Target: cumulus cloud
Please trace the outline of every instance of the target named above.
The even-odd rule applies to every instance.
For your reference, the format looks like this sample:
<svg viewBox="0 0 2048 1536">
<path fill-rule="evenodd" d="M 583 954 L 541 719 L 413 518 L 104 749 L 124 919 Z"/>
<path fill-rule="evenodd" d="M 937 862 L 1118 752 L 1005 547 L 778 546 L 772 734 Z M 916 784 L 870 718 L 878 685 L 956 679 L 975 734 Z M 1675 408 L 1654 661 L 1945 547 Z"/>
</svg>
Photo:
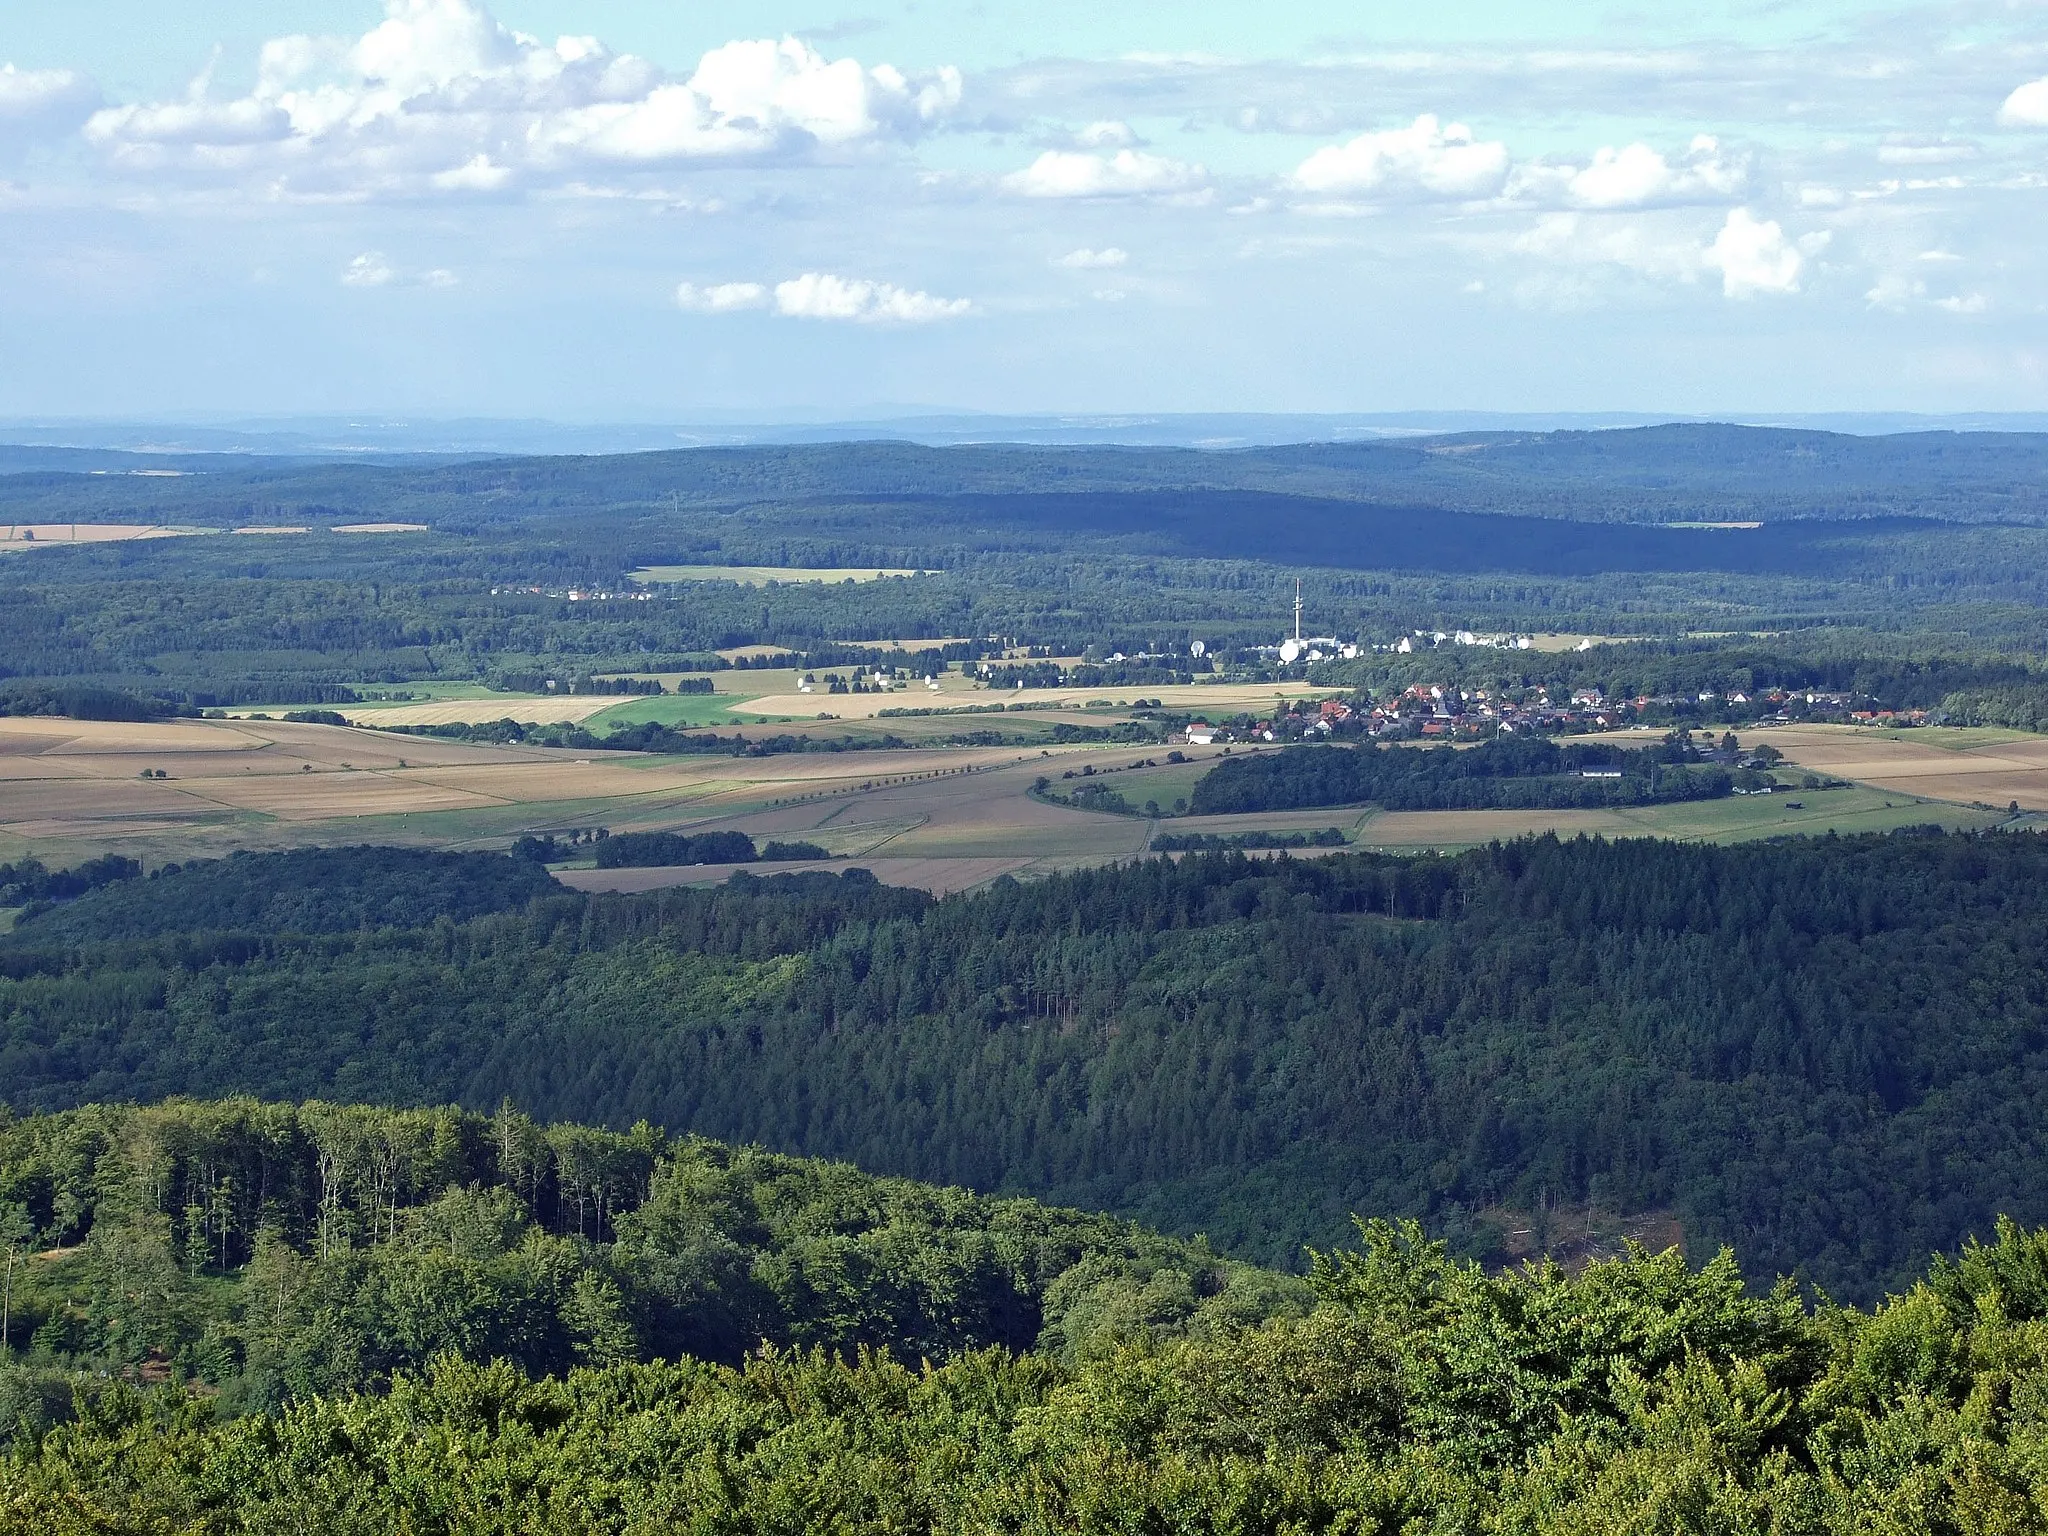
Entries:
<svg viewBox="0 0 2048 1536">
<path fill-rule="evenodd" d="M 1119 120 L 1102 120 L 1087 124 L 1072 137 L 1077 146 L 1094 149 L 1134 147 L 1141 143 L 1135 131 L 1126 123 Z"/>
<path fill-rule="evenodd" d="M 1069 269 L 1086 270 L 1118 268 L 1124 266 L 1128 260 L 1128 253 L 1121 248 L 1112 246 L 1101 249 L 1082 248 L 1071 251 L 1056 259 L 1056 265 Z"/>
<path fill-rule="evenodd" d="M 2048 77 L 2021 84 L 2007 96 L 1997 115 L 2000 124 L 2016 127 L 2048 127 Z"/>
<path fill-rule="evenodd" d="M 1514 238 L 1508 247 L 1516 254 L 1568 267 L 1612 267 L 1659 280 L 1690 282 L 1696 279 L 1702 259 L 1697 237 L 1650 217 L 1591 217 L 1577 213 L 1557 212 L 1542 215 L 1531 228 Z"/>
<path fill-rule="evenodd" d="M 725 314 L 748 310 L 769 310 L 782 317 L 864 323 L 919 324 L 962 317 L 973 311 L 970 300 L 948 299 L 884 282 L 811 272 L 772 285 L 744 280 L 703 286 L 685 282 L 679 285 L 676 299 L 682 308 L 698 313 Z"/>
<path fill-rule="evenodd" d="M 1723 225 L 1702 258 L 1706 266 L 1720 272 L 1725 296 L 1742 299 L 1762 294 L 1798 293 L 1806 258 L 1828 243 L 1827 233 L 1812 234 L 1798 242 L 1790 241 L 1776 220 L 1760 220 L 1746 208 L 1731 209 Z"/>
<path fill-rule="evenodd" d="M 702 286 L 683 281 L 678 287 L 676 296 L 679 306 L 686 310 L 703 313 L 726 313 L 741 310 L 765 307 L 768 301 L 768 290 L 763 284 L 752 282 L 733 282 Z"/>
<path fill-rule="evenodd" d="M 1026 168 L 1003 179 L 1005 188 L 1021 196 L 1048 198 L 1128 197 L 1197 192 L 1207 186 L 1208 174 L 1204 167 L 1139 150 L 1123 149 L 1107 155 L 1074 151 L 1047 151 Z"/>
<path fill-rule="evenodd" d="M 1747 162 L 1727 155 L 1716 137 L 1699 134 L 1675 164 L 1654 148 L 1639 142 L 1620 147 L 1601 147 L 1586 164 L 1532 163 L 1514 168 L 1504 191 L 1509 198 L 1554 203 L 1589 210 L 1624 209 L 1722 199 L 1739 193 L 1748 179 Z"/>
<path fill-rule="evenodd" d="M 0 64 L 0 137 L 27 137 L 54 136 L 75 130 L 100 104 L 102 97 L 90 78 L 71 70 L 20 70 L 13 63 Z"/>
<path fill-rule="evenodd" d="M 359 254 L 350 261 L 342 274 L 340 280 L 344 286 L 364 288 L 387 286 L 397 274 L 381 252 L 370 251 Z"/>
<path fill-rule="evenodd" d="M 871 323 L 882 322 L 921 323 L 962 317 L 973 310 L 970 300 L 943 299 L 921 291 L 906 290 L 892 284 L 819 273 L 808 273 L 776 284 L 774 291 L 776 313 L 791 317 Z"/>
<path fill-rule="evenodd" d="M 1966 316 L 1980 314 L 1990 307 L 1985 294 L 1973 291 L 1931 297 L 1926 281 L 1900 273 L 1894 272 L 1883 275 L 1865 295 L 1866 302 L 1871 308 L 1901 313 L 1920 306 L 1927 306 L 1950 314 Z M 1929 255 L 1923 254 L 1920 260 L 1927 260 Z"/>
<path fill-rule="evenodd" d="M 340 281 L 343 286 L 354 288 L 379 288 L 398 285 L 443 289 L 455 287 L 461 282 L 458 274 L 447 268 L 425 269 L 409 275 L 393 265 L 381 251 L 362 252 L 350 260 L 341 273 Z"/>
<path fill-rule="evenodd" d="M 1980 155 L 1980 148 L 1974 142 L 1944 138 L 1915 138 L 1894 134 L 1878 147 L 1877 156 L 1879 163 L 1889 165 L 1935 165 L 1972 161 Z"/>
<path fill-rule="evenodd" d="M 1619 270 L 1660 283 L 1694 284 L 1704 275 L 1719 274 L 1723 295 L 1733 299 L 1798 292 L 1809 260 L 1829 243 L 1825 231 L 1790 239 L 1776 221 L 1760 219 L 1746 206 L 1731 210 L 1710 240 L 1703 242 L 1699 224 L 1675 211 L 1592 214 L 1573 212 L 1548 212 L 1505 246 L 1513 255 L 1536 258 L 1559 269 L 1574 270 L 1567 296 L 1578 302 L 1598 294 L 1590 275 L 1603 268 Z"/>
<path fill-rule="evenodd" d="M 1476 140 L 1469 128 L 1460 123 L 1441 124 L 1434 114 L 1422 114 L 1408 127 L 1361 134 L 1346 143 L 1319 148 L 1298 166 L 1290 179 L 1298 190 L 1334 197 L 1471 199 L 1489 197 L 1501 191 L 1509 172 L 1509 153 L 1502 142 Z"/>
<path fill-rule="evenodd" d="M 91 114 L 85 136 L 116 164 L 137 170 L 260 174 L 265 185 L 312 191 L 489 193 L 529 180 L 567 177 L 602 168 L 826 159 L 917 136 L 948 116 L 961 101 L 961 76 L 951 67 L 912 77 L 890 66 L 827 58 L 800 38 L 734 41 L 705 53 L 687 79 L 675 79 L 645 59 L 613 52 L 594 37 L 564 36 L 550 44 L 503 26 L 475 0 L 386 0 L 386 19 L 355 41 L 286 36 L 263 45 L 254 88 L 245 96 L 216 101 L 203 78 L 182 101 L 119 104 Z"/>
</svg>

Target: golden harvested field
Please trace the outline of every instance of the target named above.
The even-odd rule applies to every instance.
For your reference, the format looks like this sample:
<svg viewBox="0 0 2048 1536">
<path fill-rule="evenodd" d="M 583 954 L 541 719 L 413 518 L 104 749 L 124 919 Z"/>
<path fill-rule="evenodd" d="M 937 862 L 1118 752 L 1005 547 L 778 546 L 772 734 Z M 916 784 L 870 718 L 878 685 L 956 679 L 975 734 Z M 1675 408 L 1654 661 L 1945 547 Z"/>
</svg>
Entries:
<svg viewBox="0 0 2048 1536">
<path fill-rule="evenodd" d="M 57 864 L 112 850 L 155 860 L 201 856 L 247 847 L 364 840 L 458 846 L 502 846 L 520 833 L 591 825 L 650 830 L 776 807 L 807 825 L 872 794 L 887 802 L 882 815 L 903 819 L 897 795 L 1042 758 L 1022 748 L 786 754 L 756 758 L 659 756 L 486 746 L 274 721 L 185 721 L 136 725 L 0 717 L 0 860 L 28 851 Z M 852 843 L 874 843 L 883 835 L 868 813 L 851 819 Z"/>
<path fill-rule="evenodd" d="M 2003 808 L 2016 801 L 2024 810 L 2048 811 L 2048 737 L 1924 728 L 1896 732 L 1844 726 L 1794 726 L 1743 734 L 1746 743 L 1774 745 L 1802 769 L 1858 781 L 1901 794 Z"/>
<path fill-rule="evenodd" d="M 0 524 L 0 544 L 36 544 L 95 543 L 203 535 L 217 530 L 186 526 L 70 523 L 56 524 Z"/>
<path fill-rule="evenodd" d="M 641 584 L 662 584 L 692 582 L 732 582 L 743 585 L 763 586 L 772 582 L 809 584 L 871 581 L 894 577 L 907 577 L 925 573 L 912 569 L 882 568 L 801 568 L 757 566 L 661 565 L 641 568 L 630 573 L 628 579 Z"/>
<path fill-rule="evenodd" d="M 353 723 L 388 726 L 486 723 L 509 718 L 526 725 L 582 721 L 622 702 L 618 696 L 602 695 L 552 696 L 502 695 L 488 698 L 383 705 L 377 704 L 335 706 L 338 712 Z"/>
<path fill-rule="evenodd" d="M 2003 738 L 1991 733 L 1872 733 L 1811 728 L 1763 733 L 1803 767 L 1867 781 L 1849 788 L 1606 811 L 1378 812 L 1357 807 L 1151 822 L 1043 803 L 1029 793 L 1034 779 L 1091 763 L 1106 786 L 1139 790 L 1166 770 L 1121 771 L 1161 748 L 1005 747 L 809 752 L 756 757 L 688 757 L 486 746 L 274 721 L 179 721 L 140 725 L 0 718 L 0 860 L 31 852 L 55 866 L 112 850 L 156 861 L 216 855 L 235 848 L 363 841 L 501 848 L 521 833 L 603 825 L 615 831 L 734 828 L 764 837 L 815 841 L 834 855 L 834 869 L 856 861 L 886 878 L 950 891 L 1007 873 L 1032 874 L 1142 855 L 1154 833 L 1343 829 L 1365 847 L 1448 848 L 1540 831 L 1729 840 L 1794 833 L 1877 831 L 1914 823 L 1988 827 L 2003 814 L 1969 809 L 1971 801 L 2048 806 L 2048 738 Z M 718 875 L 699 870 L 662 877 L 695 882 Z M 1954 803 L 1920 799 L 1932 788 Z"/>
</svg>

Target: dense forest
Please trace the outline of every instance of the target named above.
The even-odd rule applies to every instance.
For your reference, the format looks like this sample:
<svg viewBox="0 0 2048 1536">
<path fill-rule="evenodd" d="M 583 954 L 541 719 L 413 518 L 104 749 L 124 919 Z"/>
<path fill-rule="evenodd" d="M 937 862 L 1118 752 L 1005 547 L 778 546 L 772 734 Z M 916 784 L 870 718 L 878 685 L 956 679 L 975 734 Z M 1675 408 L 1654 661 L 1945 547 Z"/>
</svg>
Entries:
<svg viewBox="0 0 2048 1536">
<path fill-rule="evenodd" d="M 1406 1223 L 1370 1221 L 1295 1282 L 1100 1219 L 690 1141 L 493 1117 L 240 1102 L 81 1111 L 0 1128 L 0 1210 L 0 1240 L 35 1330 L 27 1359 L 0 1365 L 0 1520 L 20 1530 L 127 1532 L 864 1532 L 1077 1531 L 1578 1533 L 1677 1531 L 1976 1533 L 2038 1531 L 2048 1502 L 2048 1235 L 2003 1223 L 1868 1312 L 1749 1285 L 1727 1251 L 1698 1267 L 1636 1248 L 1572 1274 L 1546 1263 L 1488 1274 Z"/>
<path fill-rule="evenodd" d="M 1340 1241 L 1350 1214 L 1416 1213 L 1465 1254 L 1497 1257 L 1566 1207 L 1672 1212 L 1695 1253 L 1732 1241 L 1760 1271 L 1795 1273 L 1863 1301 L 2002 1212 L 2045 1221 L 2048 846 L 2035 836 L 1925 834 L 1725 847 L 1537 838 L 1448 857 L 1187 855 L 934 899 L 853 873 L 737 878 L 719 889 L 592 897 L 553 891 L 531 861 L 467 855 L 507 871 L 485 880 L 453 867 L 432 901 L 404 857 L 323 863 L 318 900 L 278 901 L 319 854 L 251 855 L 103 888 L 31 918 L 0 944 L 0 1092 L 18 1110 L 230 1093 L 492 1110 L 506 1099 L 536 1117 L 717 1136 L 897 1174 L 1123 1213 L 1284 1269 L 1308 1243 Z"/>
<path fill-rule="evenodd" d="M 53 1369 L 144 1367 L 204 1383 L 239 1410 L 270 1409 L 319 1394 L 378 1387 L 444 1353 L 510 1360 L 531 1373 L 683 1355 L 737 1365 L 755 1347 L 889 1348 L 934 1357 L 995 1346 L 1079 1356 L 1122 1338 L 1205 1330 L 1301 1308 L 1302 1285 L 1103 1216 L 866 1176 L 854 1169 L 636 1128 L 625 1134 L 534 1122 L 507 1106 L 486 1118 L 449 1108 L 396 1111 L 333 1104 L 277 1105 L 242 1100 L 135 1108 L 101 1106 L 0 1124 L 0 1222 L 7 1346 Z M 9 1403 L 0 1387 L 0 1438 L 36 1411 L 34 1401 Z"/>
<path fill-rule="evenodd" d="M 1226 814 L 1372 803 L 1388 809 L 1564 808 L 1673 802 L 1726 796 L 1733 780 L 1725 768 L 1700 762 L 1701 754 L 1677 736 L 1658 747 L 1630 749 L 1592 741 L 1561 746 L 1538 738 L 1504 736 L 1462 751 L 1448 746 L 1418 749 L 1393 745 L 1305 746 L 1225 759 L 1197 782 L 1190 797 L 1190 814 Z"/>
</svg>

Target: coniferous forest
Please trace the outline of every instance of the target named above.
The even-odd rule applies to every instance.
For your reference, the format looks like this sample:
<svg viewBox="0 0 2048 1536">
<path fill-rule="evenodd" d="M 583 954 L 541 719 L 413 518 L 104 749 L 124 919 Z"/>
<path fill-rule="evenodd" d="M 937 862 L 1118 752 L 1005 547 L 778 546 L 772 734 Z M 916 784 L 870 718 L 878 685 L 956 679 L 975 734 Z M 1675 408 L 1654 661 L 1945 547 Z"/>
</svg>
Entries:
<svg viewBox="0 0 2048 1536">
<path fill-rule="evenodd" d="M 1114 824 L 1151 855 L 934 897 L 850 866 L 777 874 L 828 849 L 689 819 L 481 821 L 436 847 L 335 846 L 206 856 L 10 832 L 0 886 L 0 1532 L 705 1532 L 1986 1533 L 2048 1530 L 2048 847 L 2014 803 L 1997 832 L 1898 831 L 1729 843 L 1523 836 L 1447 853 L 1362 853 L 1313 822 Z M 1281 740 L 1366 730 L 1369 706 L 1406 697 L 1460 747 L 1357 743 L 1166 759 L 1194 819 L 1368 804 L 1387 811 L 1595 811 L 1717 799 L 1758 783 L 1690 730 L 1890 713 L 1974 728 L 1970 742 L 2046 720 L 2039 444 L 1681 428 L 1206 454 L 849 448 L 380 465 L 206 463 L 166 478 L 37 471 L 0 480 L 12 517 L 218 527 L 305 523 L 304 539 L 212 535 L 19 552 L 0 562 L 0 715 L 23 742 L 100 728 L 242 730 L 192 716 L 243 703 L 330 731 L 341 707 L 452 692 L 652 695 L 746 666 L 897 667 L 901 638 L 1002 691 L 1196 692 L 1191 678 L 1346 695 Z M 484 718 L 406 728 L 450 739 L 683 755 L 948 747 L 909 719 L 862 739 L 647 721 L 613 734 Z M 1669 736 L 1474 736 L 1472 706 L 1503 691 L 1590 717 L 1617 700 Z M 554 878 L 560 864 L 748 866 L 705 888 L 588 895 Z M 1042 745 L 1159 741 L 1200 706 L 1179 698 L 1118 724 L 1051 726 Z M 1312 662 L 1272 659 L 1300 566 L 1320 647 Z M 704 577 L 751 565 L 918 572 L 828 583 Z M 382 543 L 326 529 L 360 517 L 426 524 Z"/>
<path fill-rule="evenodd" d="M 1118 1212 L 1278 1269 L 1298 1269 L 1304 1245 L 1341 1243 L 1354 1213 L 1422 1216 L 1463 1255 L 1500 1263 L 1506 1223 L 1566 1206 L 1671 1214 L 1695 1254 L 1732 1243 L 1757 1274 L 1787 1273 L 1866 1303 L 1999 1215 L 2048 1222 L 2041 1071 L 2048 976 L 2048 846 L 2031 834 L 1908 834 L 1724 846 L 1537 838 L 1446 856 L 1259 859 L 1223 852 L 1104 868 L 938 900 L 852 872 L 738 877 L 723 887 L 610 897 L 568 893 L 523 859 L 365 849 L 239 856 L 115 882 L 24 920 L 0 946 L 0 1080 L 15 1111 L 228 1094 L 494 1111 L 506 1100 L 538 1120 L 661 1128 L 853 1162 L 868 1170 Z"/>
</svg>

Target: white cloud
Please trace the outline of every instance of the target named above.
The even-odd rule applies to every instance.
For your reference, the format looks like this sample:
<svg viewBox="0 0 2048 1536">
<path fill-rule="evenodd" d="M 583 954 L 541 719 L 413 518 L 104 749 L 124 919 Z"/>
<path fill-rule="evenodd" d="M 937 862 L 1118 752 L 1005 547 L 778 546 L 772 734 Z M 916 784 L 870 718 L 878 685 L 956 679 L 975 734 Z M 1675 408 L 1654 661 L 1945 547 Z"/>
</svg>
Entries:
<svg viewBox="0 0 2048 1536">
<path fill-rule="evenodd" d="M 593 37 L 565 36 L 550 44 L 506 28 L 475 0 L 386 0 L 386 19 L 353 42 L 286 36 L 263 45 L 254 88 L 245 96 L 215 101 L 204 76 L 182 101 L 121 104 L 91 114 L 85 133 L 118 167 L 248 177 L 267 190 L 417 194 L 494 192 L 526 180 L 571 177 L 599 168 L 746 160 L 783 162 L 828 159 L 917 136 L 950 114 L 961 99 L 961 76 L 949 67 L 912 78 L 890 66 L 828 59 L 800 39 L 734 41 L 705 53 L 687 80 L 673 79 L 647 60 L 613 52 Z"/>
<path fill-rule="evenodd" d="M 1968 141 L 1939 138 L 1915 138 L 1893 135 L 1877 149 L 1877 159 L 1883 165 L 1931 165 L 1964 162 L 1976 159 L 1980 153 L 1980 146 Z"/>
<path fill-rule="evenodd" d="M 509 167 L 494 164 L 488 154 L 480 152 L 462 165 L 434 174 L 430 177 L 431 185 L 438 190 L 460 192 L 492 192 L 502 189 L 513 179 Z"/>
<path fill-rule="evenodd" d="M 1073 136 L 1074 143 L 1079 146 L 1093 149 L 1134 147 L 1141 142 L 1134 130 L 1126 123 L 1118 120 L 1102 120 L 1089 123 Z"/>
<path fill-rule="evenodd" d="M 342 285 L 355 288 L 378 288 L 396 285 L 443 289 L 459 286 L 460 276 L 449 268 L 428 269 L 409 275 L 394 266 L 381 251 L 372 250 L 358 254 L 345 267 L 340 278 Z"/>
<path fill-rule="evenodd" d="M 61 134 L 75 129 L 100 103 L 100 92 L 88 77 L 71 70 L 21 70 L 11 63 L 0 65 L 0 135 L 24 137 Z"/>
<path fill-rule="evenodd" d="M 1901 313 L 1923 304 L 1953 315 L 1973 315 L 1982 313 L 1989 308 L 1989 301 L 1983 293 L 1971 292 L 1931 297 L 1925 281 L 1898 273 L 1887 273 L 1864 296 L 1871 308 Z"/>
<path fill-rule="evenodd" d="M 765 309 L 787 318 L 914 324 L 957 318 L 973 312 L 969 300 L 943 298 L 883 282 L 812 272 L 773 284 L 744 280 L 704 286 L 683 282 L 675 293 L 680 308 L 697 313 L 722 314 Z"/>
<path fill-rule="evenodd" d="M 1697 237 L 1654 216 L 1642 217 L 1588 216 L 1576 213 L 1559 212 L 1542 215 L 1531 228 L 1513 239 L 1508 246 L 1513 253 L 1568 267 L 1589 268 L 1609 267 L 1664 281 L 1692 282 L 1696 279 L 1701 259 Z"/>
<path fill-rule="evenodd" d="M 1746 208 L 1731 209 L 1723 225 L 1703 256 L 1704 265 L 1721 273 L 1724 295 L 1733 298 L 1746 298 L 1761 294 L 1798 293 L 1806 256 L 1815 253 L 1828 242 L 1825 232 L 1798 242 L 1788 241 L 1781 226 L 1774 220 L 1759 220 Z"/>
<path fill-rule="evenodd" d="M 1125 250 L 1114 246 L 1101 249 L 1079 248 L 1056 259 L 1055 264 L 1064 268 L 1080 270 L 1109 269 L 1125 266 L 1129 258 Z"/>
<path fill-rule="evenodd" d="M 1004 178 L 1004 187 L 1020 195 L 1049 198 L 1138 196 L 1195 192 L 1206 186 L 1209 177 L 1204 167 L 1139 150 L 1125 149 L 1107 155 L 1070 151 L 1047 151 L 1025 169 Z"/>
<path fill-rule="evenodd" d="M 727 313 L 740 310 L 765 307 L 768 301 L 768 290 L 763 284 L 752 282 L 734 282 L 705 286 L 684 282 L 678 285 L 676 297 L 679 306 L 686 310 L 704 313 Z"/>
<path fill-rule="evenodd" d="M 2021 84 L 2007 96 L 1997 115 L 1997 119 L 2002 125 L 2018 127 L 2048 127 L 2048 77 Z"/>
<path fill-rule="evenodd" d="M 1319 148 L 1299 165 L 1290 179 L 1302 191 L 1340 197 L 1424 197 L 1464 199 L 1490 197 L 1501 190 L 1508 176 L 1509 156 L 1504 143 L 1476 140 L 1464 124 L 1441 125 L 1434 114 L 1422 114 L 1409 127 L 1362 134 L 1344 144 Z"/>
<path fill-rule="evenodd" d="M 343 285 L 351 287 L 379 287 L 388 285 L 395 279 L 396 273 L 381 252 L 369 251 L 360 254 L 353 258 L 343 272 L 340 280 Z"/>
<path fill-rule="evenodd" d="M 1623 209 L 1722 199 L 1738 194 L 1748 179 L 1746 162 L 1727 156 L 1714 136 L 1698 135 L 1675 165 L 1656 149 L 1639 142 L 1618 148 L 1602 146 L 1586 165 L 1533 163 L 1515 168 L 1504 191 L 1510 199 L 1557 203 L 1589 210 Z"/>
<path fill-rule="evenodd" d="M 776 284 L 774 291 L 775 312 L 788 317 L 863 322 L 923 323 L 961 317 L 972 311 L 970 300 L 944 299 L 919 291 L 906 290 L 892 284 L 819 273 L 808 273 Z"/>
</svg>

